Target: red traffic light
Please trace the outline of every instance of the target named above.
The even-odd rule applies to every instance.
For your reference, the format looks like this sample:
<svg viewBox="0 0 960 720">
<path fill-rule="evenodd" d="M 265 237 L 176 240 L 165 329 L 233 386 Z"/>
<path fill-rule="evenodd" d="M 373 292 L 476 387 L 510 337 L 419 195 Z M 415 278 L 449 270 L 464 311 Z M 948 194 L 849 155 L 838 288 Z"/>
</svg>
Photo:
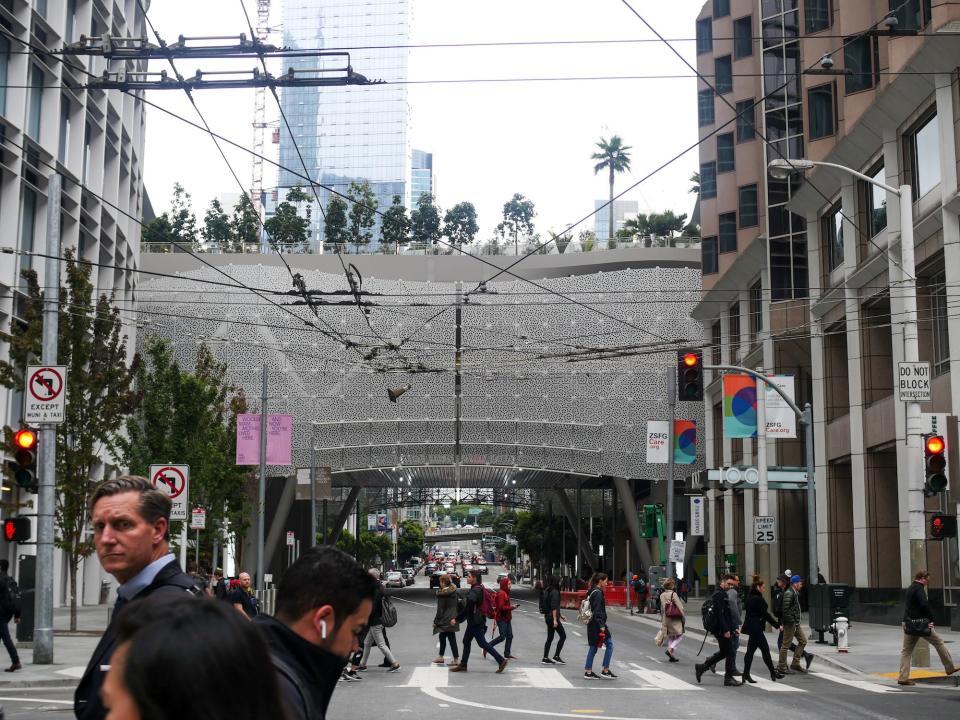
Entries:
<svg viewBox="0 0 960 720">
<path fill-rule="evenodd" d="M 938 513 L 931 516 L 930 527 L 931 538 L 934 540 L 942 540 L 946 538 L 952 538 L 957 536 L 957 516 Z"/>
<path fill-rule="evenodd" d="M 700 359 L 699 355 L 697 353 L 689 352 L 683 356 L 682 360 L 684 364 L 688 367 L 694 367 L 699 363 Z"/>
<path fill-rule="evenodd" d="M 936 435 L 929 436 L 926 441 L 926 452 L 929 454 L 940 454 L 944 452 L 945 448 L 945 442 L 942 436 Z"/>
<path fill-rule="evenodd" d="M 35 447 L 37 440 L 36 432 L 30 429 L 21 429 L 14 435 L 14 444 L 19 448 L 27 450 L 31 450 Z"/>
<path fill-rule="evenodd" d="M 3 520 L 3 529 L 4 537 L 7 542 L 24 542 L 30 540 L 31 532 L 31 525 L 28 517 L 15 517 Z"/>
</svg>

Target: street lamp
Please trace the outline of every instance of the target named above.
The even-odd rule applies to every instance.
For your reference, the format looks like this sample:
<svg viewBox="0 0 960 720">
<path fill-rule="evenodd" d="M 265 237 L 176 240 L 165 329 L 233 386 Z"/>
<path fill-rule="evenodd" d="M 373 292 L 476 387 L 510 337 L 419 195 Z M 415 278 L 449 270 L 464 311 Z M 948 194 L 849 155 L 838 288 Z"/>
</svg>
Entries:
<svg viewBox="0 0 960 720">
<path fill-rule="evenodd" d="M 903 278 L 900 283 L 903 295 L 903 343 L 904 361 L 910 363 L 919 361 L 917 316 L 913 206 L 912 186 L 906 184 L 896 188 L 876 180 L 851 168 L 834 163 L 801 159 L 774 159 L 767 164 L 770 177 L 782 180 L 808 171 L 816 167 L 829 167 L 848 174 L 899 197 L 901 254 L 900 263 Z M 925 524 L 923 490 L 923 481 L 919 473 L 922 463 L 922 436 L 920 404 L 916 401 L 908 401 L 906 405 L 906 433 L 907 465 L 910 469 L 908 492 L 908 517 L 910 544 L 910 564 L 912 573 L 926 566 L 925 549 Z"/>
</svg>

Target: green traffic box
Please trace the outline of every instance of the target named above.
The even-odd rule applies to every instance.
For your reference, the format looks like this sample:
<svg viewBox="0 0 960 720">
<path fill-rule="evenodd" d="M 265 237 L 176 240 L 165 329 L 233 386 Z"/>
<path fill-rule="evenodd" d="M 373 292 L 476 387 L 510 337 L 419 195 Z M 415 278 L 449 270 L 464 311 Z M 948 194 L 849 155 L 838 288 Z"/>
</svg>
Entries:
<svg viewBox="0 0 960 720">
<path fill-rule="evenodd" d="M 833 640 L 832 645 L 837 646 L 837 635 L 832 625 L 838 617 L 850 617 L 850 610 L 851 586 L 843 584 L 818 584 L 808 586 L 809 624 L 812 631 L 819 634 L 818 644 L 826 644 L 823 638 L 825 632 L 833 633 Z"/>
</svg>

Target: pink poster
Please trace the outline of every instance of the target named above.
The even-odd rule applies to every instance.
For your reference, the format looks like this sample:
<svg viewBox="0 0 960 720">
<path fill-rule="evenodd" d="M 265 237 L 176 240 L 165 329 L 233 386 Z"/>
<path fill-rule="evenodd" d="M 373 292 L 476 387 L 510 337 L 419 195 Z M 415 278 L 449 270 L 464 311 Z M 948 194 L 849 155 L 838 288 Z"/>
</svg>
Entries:
<svg viewBox="0 0 960 720">
<path fill-rule="evenodd" d="M 292 416 L 269 414 L 267 426 L 267 465 L 292 465 Z M 237 421 L 236 465 L 258 465 L 260 461 L 260 414 L 240 414 Z"/>
</svg>

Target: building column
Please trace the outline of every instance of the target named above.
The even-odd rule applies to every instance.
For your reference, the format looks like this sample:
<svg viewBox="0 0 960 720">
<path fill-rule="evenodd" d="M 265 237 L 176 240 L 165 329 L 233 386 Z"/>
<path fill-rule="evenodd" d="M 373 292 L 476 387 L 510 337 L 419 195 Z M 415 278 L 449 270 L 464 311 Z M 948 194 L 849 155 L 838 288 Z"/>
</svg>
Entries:
<svg viewBox="0 0 960 720">
<path fill-rule="evenodd" d="M 743 515 L 741 519 L 744 536 L 744 556 L 739 564 L 739 573 L 742 579 L 746 580 L 756 567 L 756 548 L 753 535 L 753 517 L 755 513 L 757 492 L 753 489 L 743 489 Z M 753 342 L 750 325 L 750 293 L 748 287 L 740 290 L 740 311 L 741 347 L 752 350 Z M 743 440 L 744 458 L 744 465 L 756 466 L 756 441 L 750 437 Z M 747 343 L 741 342 L 744 337 L 749 338 Z M 772 367 L 763 361 L 764 368 Z M 742 356 L 746 357 L 746 352 L 742 352 Z M 762 387 L 757 389 L 762 392 Z"/>
<path fill-rule="evenodd" d="M 708 532 L 708 585 L 712 587 L 716 585 L 717 581 L 716 568 L 716 554 L 715 549 L 719 541 L 719 535 L 717 525 L 717 503 L 718 491 L 710 488 L 707 492 Z"/>
<path fill-rule="evenodd" d="M 960 211 L 960 204 L 955 199 L 958 191 L 957 156 L 953 102 L 954 91 L 951 74 L 936 75 L 936 97 L 940 145 L 943 240 L 947 308 L 960 307 Z M 947 311 L 949 342 L 951 385 L 951 413 L 955 415 L 960 407 L 960 314 Z M 954 204 L 948 205 L 952 199 Z"/>
<path fill-rule="evenodd" d="M 844 239 L 844 296 L 847 331 L 849 394 L 850 443 L 852 478 L 853 518 L 853 545 L 855 576 L 855 583 L 859 588 L 868 586 L 869 571 L 868 538 L 867 533 L 863 417 L 862 346 L 859 292 L 848 286 L 846 280 L 855 271 L 857 263 L 857 232 L 852 222 L 848 218 L 856 217 L 855 186 L 853 178 L 845 175 L 842 184 L 841 203 L 845 217 L 842 224 Z"/>
</svg>

